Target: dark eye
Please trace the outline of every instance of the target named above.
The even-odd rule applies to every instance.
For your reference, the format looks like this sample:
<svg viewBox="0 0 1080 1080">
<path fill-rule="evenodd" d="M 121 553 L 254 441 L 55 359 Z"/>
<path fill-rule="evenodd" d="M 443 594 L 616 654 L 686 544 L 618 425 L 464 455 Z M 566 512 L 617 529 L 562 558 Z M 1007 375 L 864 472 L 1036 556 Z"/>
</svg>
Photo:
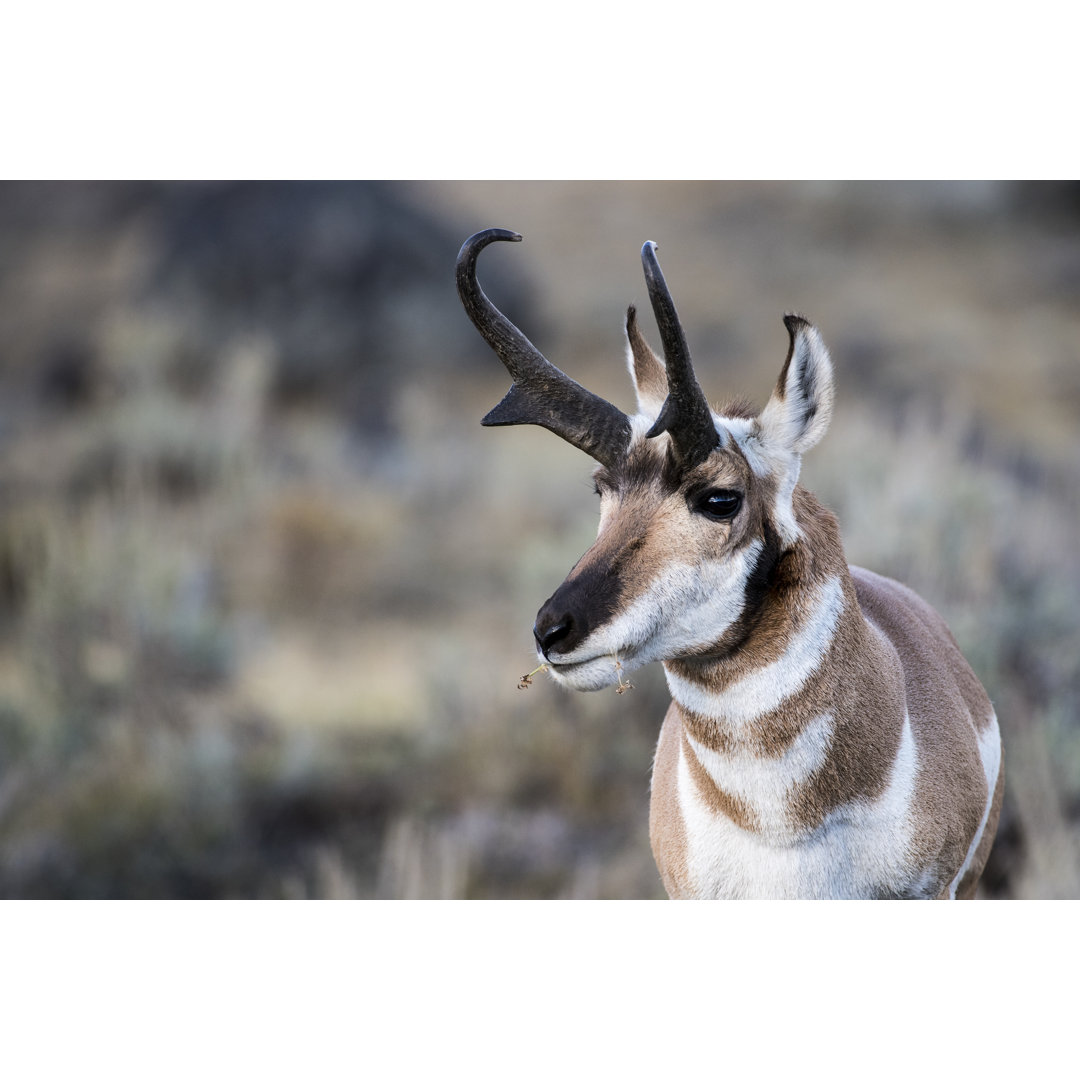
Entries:
<svg viewBox="0 0 1080 1080">
<path fill-rule="evenodd" d="M 694 507 L 697 511 L 714 520 L 726 520 L 732 518 L 738 511 L 742 504 L 742 494 L 736 491 L 727 489 L 712 489 L 697 497 L 694 501 Z"/>
</svg>

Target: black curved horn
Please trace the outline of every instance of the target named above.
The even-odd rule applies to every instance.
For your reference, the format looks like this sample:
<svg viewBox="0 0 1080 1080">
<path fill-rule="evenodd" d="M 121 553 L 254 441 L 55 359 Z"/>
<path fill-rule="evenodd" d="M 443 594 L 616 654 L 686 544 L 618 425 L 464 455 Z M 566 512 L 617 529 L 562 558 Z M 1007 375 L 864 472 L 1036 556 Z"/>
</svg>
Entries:
<svg viewBox="0 0 1080 1080">
<path fill-rule="evenodd" d="M 469 318 L 512 375 L 514 382 L 504 399 L 481 420 L 484 426 L 535 424 L 546 428 L 605 465 L 612 466 L 624 456 L 630 440 L 630 421 L 617 407 L 587 390 L 548 361 L 540 352 L 491 302 L 480 287 L 476 278 L 476 263 L 479 252 L 493 241 L 521 241 L 520 235 L 505 229 L 493 228 L 473 234 L 462 246 L 458 255 L 456 272 L 459 295 Z"/>
<path fill-rule="evenodd" d="M 644 244 L 641 253 L 648 292 L 662 341 L 668 384 L 668 395 L 657 419 L 646 435 L 651 438 L 668 431 L 681 462 L 688 468 L 701 463 L 722 441 L 713 421 L 711 411 L 694 373 L 688 348 L 674 304 L 655 255 L 656 244 L 650 241 Z"/>
</svg>

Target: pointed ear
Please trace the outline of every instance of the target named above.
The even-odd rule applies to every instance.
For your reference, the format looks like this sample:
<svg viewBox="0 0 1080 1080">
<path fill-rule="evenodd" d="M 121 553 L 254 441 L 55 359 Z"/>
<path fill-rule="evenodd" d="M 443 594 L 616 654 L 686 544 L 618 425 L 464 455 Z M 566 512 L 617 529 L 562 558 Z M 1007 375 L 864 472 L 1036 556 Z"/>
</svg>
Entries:
<svg viewBox="0 0 1080 1080">
<path fill-rule="evenodd" d="M 789 314 L 783 318 L 790 336 L 789 352 L 772 396 L 759 418 L 762 439 L 785 451 L 801 455 L 814 446 L 824 434 L 831 420 L 834 392 L 832 367 L 828 352 L 818 330 L 802 316 Z"/>
<path fill-rule="evenodd" d="M 628 342 L 627 362 L 634 384 L 640 412 L 651 417 L 658 416 L 667 397 L 668 391 L 666 371 L 663 361 L 655 355 L 637 325 L 635 305 L 630 305 L 627 312 L 626 331 Z"/>
</svg>

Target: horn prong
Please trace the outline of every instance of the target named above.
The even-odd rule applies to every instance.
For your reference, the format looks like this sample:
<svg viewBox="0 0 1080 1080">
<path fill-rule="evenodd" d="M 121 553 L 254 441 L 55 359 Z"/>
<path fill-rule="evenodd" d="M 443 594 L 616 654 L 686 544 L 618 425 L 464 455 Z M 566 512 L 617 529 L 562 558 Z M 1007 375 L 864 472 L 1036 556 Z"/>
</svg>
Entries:
<svg viewBox="0 0 1080 1080">
<path fill-rule="evenodd" d="M 662 341 L 668 385 L 668 395 L 656 421 L 646 435 L 651 438 L 668 431 L 679 458 L 689 468 L 701 463 L 722 441 L 713 420 L 711 411 L 694 373 L 689 351 L 676 309 L 656 256 L 657 244 L 648 240 L 642 247 L 641 255 L 648 292 Z"/>
<path fill-rule="evenodd" d="M 465 241 L 459 252 L 456 270 L 458 292 L 467 315 L 510 373 L 514 381 L 504 399 L 482 419 L 484 426 L 531 424 L 543 426 L 605 465 L 612 466 L 625 455 L 631 436 L 629 419 L 617 407 L 587 390 L 548 361 L 523 333 L 500 312 L 484 293 L 475 277 L 478 253 L 494 241 L 521 241 L 521 235 L 506 229 L 492 228 L 475 234 Z"/>
</svg>

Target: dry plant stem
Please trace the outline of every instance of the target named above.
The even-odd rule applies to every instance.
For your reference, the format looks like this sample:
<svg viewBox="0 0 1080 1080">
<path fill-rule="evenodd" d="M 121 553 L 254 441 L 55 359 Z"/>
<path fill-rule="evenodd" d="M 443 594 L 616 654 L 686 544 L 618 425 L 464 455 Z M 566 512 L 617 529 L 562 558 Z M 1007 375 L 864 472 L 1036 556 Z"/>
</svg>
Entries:
<svg viewBox="0 0 1080 1080">
<path fill-rule="evenodd" d="M 624 682 L 621 674 L 622 666 L 618 658 L 616 653 L 613 658 L 614 662 L 614 668 L 616 672 L 618 680 L 618 684 L 615 692 L 620 695 L 634 688 L 633 684 L 628 681 Z"/>
<path fill-rule="evenodd" d="M 528 689 L 532 684 L 532 678 L 538 673 L 547 669 L 548 664 L 542 664 L 531 672 L 522 676 L 517 685 L 517 689 Z"/>
</svg>

